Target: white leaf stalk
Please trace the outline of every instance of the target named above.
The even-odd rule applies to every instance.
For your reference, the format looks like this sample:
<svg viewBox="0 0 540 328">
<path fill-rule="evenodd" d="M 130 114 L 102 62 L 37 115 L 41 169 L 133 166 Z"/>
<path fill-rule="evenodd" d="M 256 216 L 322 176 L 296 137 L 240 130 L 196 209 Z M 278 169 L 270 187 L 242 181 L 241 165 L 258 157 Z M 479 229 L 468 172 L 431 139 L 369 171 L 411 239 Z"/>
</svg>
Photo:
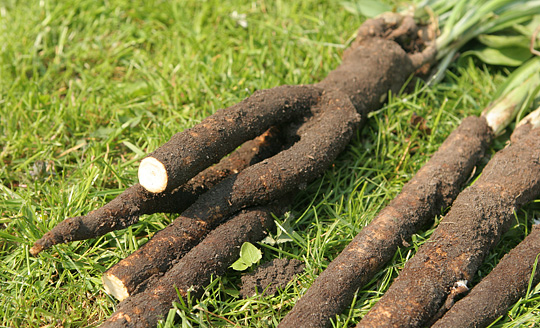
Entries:
<svg viewBox="0 0 540 328">
<path fill-rule="evenodd" d="M 482 116 L 484 116 L 488 124 L 492 129 L 496 135 L 502 133 L 508 124 L 510 124 L 515 117 L 523 116 L 523 112 L 529 108 L 531 103 L 537 95 L 540 87 L 540 57 L 534 57 L 525 64 L 519 69 L 513 72 L 508 78 L 505 84 L 500 87 L 495 96 L 495 100 L 482 112 Z"/>
<path fill-rule="evenodd" d="M 540 107 L 538 107 L 538 108 L 530 113 L 518 123 L 517 127 L 522 126 L 520 125 L 531 124 L 532 128 L 536 128 L 540 127 Z"/>
</svg>

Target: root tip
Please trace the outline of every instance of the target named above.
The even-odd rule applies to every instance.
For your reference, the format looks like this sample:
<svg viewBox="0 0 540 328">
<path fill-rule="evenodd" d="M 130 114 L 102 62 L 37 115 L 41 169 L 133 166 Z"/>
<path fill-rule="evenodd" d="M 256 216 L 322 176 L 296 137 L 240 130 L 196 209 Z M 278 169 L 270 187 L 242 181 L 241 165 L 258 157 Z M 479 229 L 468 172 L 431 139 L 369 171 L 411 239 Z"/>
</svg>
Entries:
<svg viewBox="0 0 540 328">
<path fill-rule="evenodd" d="M 29 251 L 32 256 L 36 257 L 40 252 L 44 250 L 44 248 L 43 246 L 38 244 L 34 244 L 34 245 Z"/>
<path fill-rule="evenodd" d="M 160 161 L 153 157 L 148 157 L 143 159 L 139 167 L 138 174 L 139 182 L 144 188 L 150 192 L 154 193 L 158 193 L 162 192 L 166 189 L 168 181 L 168 177 L 166 169 L 164 165 Z"/>
</svg>

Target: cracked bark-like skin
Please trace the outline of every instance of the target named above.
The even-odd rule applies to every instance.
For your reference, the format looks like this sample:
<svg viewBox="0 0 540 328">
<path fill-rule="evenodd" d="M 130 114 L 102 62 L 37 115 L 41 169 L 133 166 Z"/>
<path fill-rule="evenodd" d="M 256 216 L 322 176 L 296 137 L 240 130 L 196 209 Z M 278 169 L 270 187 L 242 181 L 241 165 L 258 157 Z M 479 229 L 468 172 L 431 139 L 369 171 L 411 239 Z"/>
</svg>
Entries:
<svg viewBox="0 0 540 328">
<path fill-rule="evenodd" d="M 523 205 L 537 197 L 540 192 L 540 129 L 533 129 L 526 133 L 520 133 L 525 129 L 531 129 L 525 125 L 516 130 L 518 138 L 513 138 L 511 145 L 495 154 L 474 184 L 460 193 L 453 204 L 451 209 L 438 226 L 429 240 L 420 247 L 416 255 L 406 263 L 405 267 L 382 298 L 360 322 L 356 327 L 420 327 L 427 324 L 444 304 L 453 284 L 459 280 L 471 281 L 485 256 L 500 239 L 514 219 L 513 213 Z"/>
<path fill-rule="evenodd" d="M 279 327 L 329 327 L 333 318 L 341 313 L 351 302 L 355 292 L 369 281 L 394 255 L 399 246 L 410 239 L 413 233 L 433 220 L 434 217 L 451 204 L 492 141 L 494 135 L 483 117 L 467 117 L 461 124 L 445 141 L 433 156 L 403 188 L 400 194 L 387 205 L 368 226 L 366 226 L 316 280 L 281 323 Z"/>
<path fill-rule="evenodd" d="M 119 305 L 116 311 L 101 327 L 105 328 L 120 327 L 124 328 L 139 327 L 155 327 L 158 321 L 165 318 L 174 301 L 178 301 L 179 294 L 185 301 L 189 290 L 191 298 L 197 298 L 202 293 L 205 285 L 209 283 L 212 276 L 222 275 L 226 270 L 239 256 L 241 245 L 245 242 L 255 242 L 265 237 L 268 230 L 273 229 L 274 223 L 270 207 L 264 207 L 245 210 L 214 230 L 198 245 L 188 253 L 166 273 L 161 277 L 155 279 L 146 290 L 127 299 Z"/>
<path fill-rule="evenodd" d="M 507 312 L 510 307 L 526 294 L 536 261 L 540 253 L 540 225 L 535 225 L 529 235 L 517 246 L 504 256 L 497 266 L 471 290 L 469 294 L 459 301 L 439 320 L 431 328 L 445 328 L 449 327 L 470 328 L 486 327 L 499 317 Z M 540 269 L 538 266 L 531 281 L 533 288 L 540 280 Z"/>
<path fill-rule="evenodd" d="M 134 185 L 102 207 L 91 212 L 84 216 L 79 216 L 65 219 L 35 242 L 30 252 L 35 256 L 40 252 L 57 244 L 98 237 L 115 230 L 123 229 L 137 222 L 141 215 L 150 214 L 161 212 L 168 213 L 180 213 L 190 206 L 199 196 L 232 174 L 235 174 L 249 166 L 277 153 L 282 149 L 284 142 L 280 129 L 274 127 L 255 139 L 246 142 L 229 156 L 223 159 L 217 164 L 201 172 L 185 184 L 168 193 L 153 194 L 147 191 L 139 184 Z"/>
<path fill-rule="evenodd" d="M 142 283 L 153 275 L 167 270 L 190 249 L 198 243 L 205 235 L 222 221 L 244 208 L 266 204 L 297 190 L 299 185 L 304 184 L 318 177 L 333 161 L 348 143 L 361 119 L 346 96 L 337 92 L 329 92 L 324 94 L 318 105 L 313 108 L 315 115 L 307 125 L 308 127 L 299 130 L 300 140 L 287 149 L 270 158 L 246 168 L 241 172 L 228 178 L 205 193 L 179 217 L 167 227 L 157 233 L 141 248 L 108 270 L 106 274 L 121 279 L 130 294 Z"/>
</svg>

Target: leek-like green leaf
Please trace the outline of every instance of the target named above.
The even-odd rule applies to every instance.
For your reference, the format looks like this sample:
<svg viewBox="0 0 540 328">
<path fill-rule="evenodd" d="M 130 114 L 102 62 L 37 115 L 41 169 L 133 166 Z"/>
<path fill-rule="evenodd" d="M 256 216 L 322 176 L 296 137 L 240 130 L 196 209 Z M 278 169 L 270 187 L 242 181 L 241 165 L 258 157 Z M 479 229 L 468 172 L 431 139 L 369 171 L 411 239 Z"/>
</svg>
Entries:
<svg viewBox="0 0 540 328">
<path fill-rule="evenodd" d="M 478 41 L 487 47 L 499 49 L 504 48 L 515 46 L 520 47 L 527 48 L 530 41 L 531 36 L 519 35 L 488 35 L 484 34 L 477 37 Z"/>
<path fill-rule="evenodd" d="M 419 8 L 415 11 L 415 16 L 427 21 L 430 12 L 437 15 L 439 27 L 441 31 L 440 35 L 436 40 L 438 66 L 430 83 L 434 83 L 441 79 L 445 70 L 452 61 L 459 50 L 468 42 L 480 36 L 480 40 L 490 44 L 489 50 L 482 49 L 467 53 L 476 56 L 488 63 L 499 65 L 518 66 L 531 56 L 525 54 L 524 48 L 528 47 L 528 43 L 523 44 L 519 49 L 509 49 L 508 47 L 517 47 L 517 42 L 525 41 L 525 38 L 519 38 L 519 34 L 526 37 L 531 35 L 540 14 L 540 0 L 424 0 L 418 4 Z M 512 35 L 518 37 L 513 39 L 504 39 L 504 31 L 512 28 Z M 497 32 L 501 32 L 499 36 L 490 36 Z"/>
<path fill-rule="evenodd" d="M 532 55 L 528 47 L 516 46 L 512 47 L 508 46 L 510 47 L 496 48 L 486 47 L 479 50 L 473 50 L 463 53 L 462 57 L 472 55 L 478 57 L 482 61 L 488 64 L 493 65 L 497 65 L 515 67 L 522 65 L 524 62 L 532 57 Z"/>
</svg>

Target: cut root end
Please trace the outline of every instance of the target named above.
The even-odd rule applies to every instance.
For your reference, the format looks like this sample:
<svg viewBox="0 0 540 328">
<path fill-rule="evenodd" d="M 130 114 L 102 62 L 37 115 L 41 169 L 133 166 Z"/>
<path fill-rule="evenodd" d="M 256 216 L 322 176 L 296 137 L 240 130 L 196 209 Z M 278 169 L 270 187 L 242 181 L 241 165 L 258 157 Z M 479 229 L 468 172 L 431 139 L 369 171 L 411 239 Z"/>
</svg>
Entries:
<svg viewBox="0 0 540 328">
<path fill-rule="evenodd" d="M 162 192 L 166 189 L 168 181 L 168 177 L 166 169 L 164 165 L 160 161 L 153 157 L 148 157 L 143 159 L 139 167 L 138 174 L 139 182 L 144 188 L 150 192 L 154 193 L 158 193 Z"/>
<path fill-rule="evenodd" d="M 129 293 L 123 282 L 120 279 L 113 275 L 105 273 L 102 277 L 104 288 L 107 293 L 113 296 L 120 301 L 122 301 L 128 297 L 129 297 Z"/>
<path fill-rule="evenodd" d="M 36 257 L 44 248 L 42 245 L 35 244 L 29 251 L 32 256 Z"/>
</svg>

